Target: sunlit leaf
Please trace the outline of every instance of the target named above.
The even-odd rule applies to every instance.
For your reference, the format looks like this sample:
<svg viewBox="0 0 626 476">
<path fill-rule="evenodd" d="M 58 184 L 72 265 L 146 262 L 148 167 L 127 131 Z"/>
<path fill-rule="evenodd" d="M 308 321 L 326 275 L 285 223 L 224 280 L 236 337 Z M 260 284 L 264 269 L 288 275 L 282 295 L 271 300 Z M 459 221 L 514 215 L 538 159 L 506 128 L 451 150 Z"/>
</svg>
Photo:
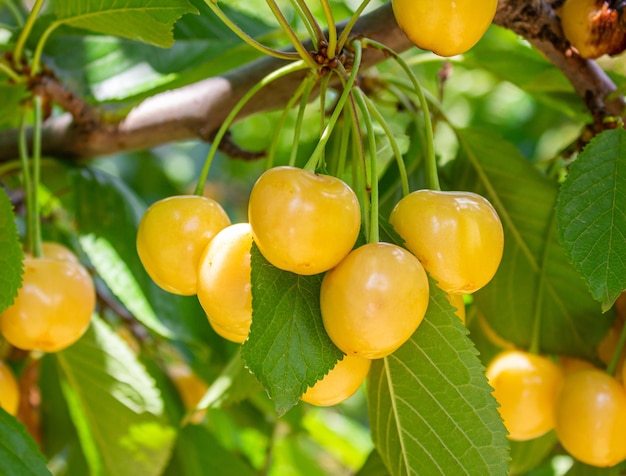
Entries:
<svg viewBox="0 0 626 476">
<path fill-rule="evenodd" d="M 242 347 L 242 358 L 249 369 L 264 386 L 273 402 L 278 414 L 282 415 L 298 402 L 301 395 L 332 368 L 343 354 L 332 342 L 324 330 L 320 312 L 319 295 L 322 275 L 303 276 L 277 269 L 265 260 L 257 248 L 252 246 L 252 294 L 253 316 L 249 337 Z"/>
<path fill-rule="evenodd" d="M 90 329 L 77 343 L 56 355 L 63 390 L 73 422 L 76 427 L 86 457 L 94 474 L 125 476 L 159 476 L 170 457 L 176 434 L 175 430 L 165 422 L 163 403 L 160 393 L 152 379 L 123 340 L 98 318 L 94 317 Z"/>
<path fill-rule="evenodd" d="M 0 474 L 15 476 L 50 476 L 51 474 L 47 468 L 45 459 L 38 449 L 36 444 L 30 435 L 26 431 L 24 426 L 0 407 Z"/>
<path fill-rule="evenodd" d="M 119 36 L 167 48 L 173 44 L 173 24 L 183 15 L 189 13 L 199 13 L 187 0 L 152 0 L 148 2 L 141 0 L 66 0 L 58 2 L 56 12 L 57 22 L 84 29 L 104 34 Z"/>
<path fill-rule="evenodd" d="M 426 316 L 415 333 L 402 347 L 388 357 L 373 362 L 368 384 L 369 412 L 373 440 L 391 475 L 434 474 L 467 474 L 498 475 L 507 474 L 508 444 L 504 427 L 473 343 L 466 337 L 466 331 L 443 292 L 431 280 L 431 296 Z"/>
<path fill-rule="evenodd" d="M 5 309 L 13 303 L 21 284 L 23 254 L 20 246 L 13 208 L 4 188 L 0 192 L 0 312 Z"/>
<path fill-rule="evenodd" d="M 604 310 L 609 309 L 626 286 L 626 132 L 621 128 L 606 131 L 596 137 L 589 143 L 570 167 L 567 179 L 562 186 L 557 205 L 557 221 L 561 242 L 570 260 L 586 281 L 594 298 L 601 303 Z"/>
<path fill-rule="evenodd" d="M 610 319 L 602 319 L 601 309 L 591 296 L 584 282 L 569 262 L 557 236 L 555 210 L 558 188 L 556 182 L 544 177 L 512 145 L 496 135 L 487 131 L 465 130 L 457 132 L 462 150 L 454 165 L 451 178 L 454 187 L 479 193 L 491 201 L 501 218 L 504 230 L 504 253 L 499 269 L 492 281 L 474 295 L 474 302 L 479 312 L 499 336 L 523 348 L 528 348 L 531 344 L 534 321 L 540 318 L 541 330 L 539 346 L 543 352 L 587 356 L 594 356 L 596 344 L 611 324 Z"/>
</svg>

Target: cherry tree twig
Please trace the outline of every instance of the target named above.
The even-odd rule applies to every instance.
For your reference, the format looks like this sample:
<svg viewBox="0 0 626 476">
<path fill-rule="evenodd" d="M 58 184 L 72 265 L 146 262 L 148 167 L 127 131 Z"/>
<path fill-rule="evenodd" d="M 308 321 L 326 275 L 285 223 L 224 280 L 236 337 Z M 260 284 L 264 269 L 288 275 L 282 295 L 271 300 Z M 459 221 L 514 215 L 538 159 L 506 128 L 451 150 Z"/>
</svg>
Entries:
<svg viewBox="0 0 626 476">
<path fill-rule="evenodd" d="M 144 100 L 119 121 L 112 121 L 84 104 L 81 99 L 69 93 L 52 78 L 39 85 L 50 99 L 60 103 L 69 113 L 49 119 L 43 127 L 42 150 L 44 154 L 74 160 L 105 156 L 123 151 L 140 150 L 170 142 L 195 138 L 209 141 L 237 101 L 261 78 L 285 64 L 283 60 L 267 56 L 219 76 L 209 78 L 180 88 L 157 94 Z M 510 30 L 523 37 L 539 50 L 565 75 L 585 104 L 598 124 L 607 116 L 622 116 L 625 101 L 620 97 L 606 98 L 616 90 L 616 86 L 595 62 L 581 58 L 569 45 L 563 36 L 558 18 L 548 0 L 500 0 L 494 23 Z M 367 37 L 384 44 L 399 53 L 413 46 L 396 24 L 389 2 L 359 19 L 353 28 L 353 35 Z M 300 72 L 277 81 L 248 103 L 238 116 L 238 120 L 260 111 L 279 109 L 287 103 L 307 72 Z M 0 163 L 17 157 L 17 130 L 0 131 Z M 387 58 L 380 51 L 368 49 L 363 52 L 362 68 L 367 68 Z M 340 32 L 345 24 L 338 26 Z"/>
</svg>

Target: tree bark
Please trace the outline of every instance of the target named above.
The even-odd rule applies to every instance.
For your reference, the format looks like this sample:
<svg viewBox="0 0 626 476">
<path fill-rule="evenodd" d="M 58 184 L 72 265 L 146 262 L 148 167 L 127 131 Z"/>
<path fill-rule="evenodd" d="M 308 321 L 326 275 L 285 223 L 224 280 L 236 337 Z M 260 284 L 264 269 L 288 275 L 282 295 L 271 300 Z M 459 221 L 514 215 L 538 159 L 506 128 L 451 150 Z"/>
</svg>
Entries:
<svg viewBox="0 0 626 476">
<path fill-rule="evenodd" d="M 169 142 L 195 138 L 209 140 L 241 97 L 264 76 L 284 65 L 283 61 L 268 56 L 219 76 L 209 78 L 187 86 L 154 95 L 139 104 L 118 123 L 105 122 L 95 111 L 81 107 L 80 101 L 54 82 L 40 85 L 40 91 L 66 107 L 69 112 L 46 121 L 43 126 L 42 147 L 43 154 L 74 160 L 88 159 L 126 151 L 146 149 Z M 595 62 L 583 59 L 572 50 L 562 34 L 559 20 L 551 6 L 546 0 L 500 0 L 494 23 L 524 37 L 560 69 L 583 99 L 597 122 L 607 115 L 622 115 L 625 101 L 620 97 L 607 102 L 605 98 L 617 88 Z M 397 52 L 402 52 L 413 46 L 395 22 L 390 2 L 360 18 L 353 29 L 353 35 L 367 37 L 383 43 Z M 257 112 L 284 107 L 306 73 L 302 71 L 277 80 L 254 97 L 238 115 L 238 120 Z M 0 131 L 0 162 L 13 159 L 18 155 L 16 130 Z M 384 54 L 368 48 L 363 55 L 363 68 L 369 67 L 385 59 Z"/>
</svg>

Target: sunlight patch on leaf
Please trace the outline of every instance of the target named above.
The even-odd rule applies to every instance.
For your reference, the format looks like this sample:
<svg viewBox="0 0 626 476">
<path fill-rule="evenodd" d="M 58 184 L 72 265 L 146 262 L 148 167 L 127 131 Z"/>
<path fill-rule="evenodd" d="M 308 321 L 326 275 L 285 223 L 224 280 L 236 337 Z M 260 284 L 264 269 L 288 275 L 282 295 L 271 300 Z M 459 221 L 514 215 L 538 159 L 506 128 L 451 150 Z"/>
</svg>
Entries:
<svg viewBox="0 0 626 476">
<path fill-rule="evenodd" d="M 118 476 L 159 476 L 168 461 L 177 431 L 165 422 L 163 401 L 154 381 L 124 341 L 118 336 L 98 317 L 94 317 L 90 329 L 77 343 L 65 350 L 55 355 L 62 379 L 61 384 L 84 451 L 94 474 L 114 474 Z"/>
</svg>

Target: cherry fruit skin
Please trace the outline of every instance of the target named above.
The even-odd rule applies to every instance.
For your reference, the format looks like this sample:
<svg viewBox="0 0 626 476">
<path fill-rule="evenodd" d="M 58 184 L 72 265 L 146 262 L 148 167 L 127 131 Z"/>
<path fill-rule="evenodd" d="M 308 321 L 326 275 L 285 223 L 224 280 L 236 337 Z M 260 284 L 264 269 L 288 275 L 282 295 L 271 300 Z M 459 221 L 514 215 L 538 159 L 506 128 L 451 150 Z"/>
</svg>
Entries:
<svg viewBox="0 0 626 476">
<path fill-rule="evenodd" d="M 466 52 L 480 40 L 492 22 L 496 12 L 497 0 L 392 0 L 393 10 L 397 23 L 411 41 L 421 49 L 430 50 L 441 56 L 448 57 Z"/>
<path fill-rule="evenodd" d="M 503 229 L 499 216 L 488 200 L 477 194 L 470 192 L 446 192 L 430 190 L 418 190 L 407 195 L 396 204 L 390 215 L 390 223 L 405 242 L 406 247 L 416 256 L 441 289 L 452 294 L 470 294 L 485 286 L 494 276 L 499 266 L 503 254 L 504 240 Z"/>
<path fill-rule="evenodd" d="M 508 350 L 500 353 L 491 361 L 486 371 L 486 375 L 490 384 L 494 388 L 493 394 L 500 405 L 498 409 L 508 431 L 510 439 L 518 441 L 530 440 L 541 436 L 554 428 L 555 424 L 555 400 L 563 381 L 564 375 L 562 368 L 547 357 L 519 350 Z"/>
<path fill-rule="evenodd" d="M 20 398 L 20 392 L 18 384 L 12 371 L 4 362 L 0 361 L 0 407 L 4 409 L 8 413 L 14 416 L 17 414 Z"/>
<path fill-rule="evenodd" d="M 330 406 L 335 405 L 344 401 L 355 393 L 364 381 L 369 372 L 372 360 L 350 355 L 346 355 L 342 360 L 338 361 L 334 367 L 320 380 L 311 387 L 302 395 L 301 400 L 317 406 Z"/>
<path fill-rule="evenodd" d="M 261 253 L 271 264 L 280 269 L 303 275 L 312 275 L 324 272 L 337 265 L 352 249 L 357 239 L 360 228 L 360 207 L 356 195 L 346 183 L 335 177 L 317 174 L 293 167 L 282 166 L 273 168 L 262 174 L 253 187 L 249 201 L 248 216 L 255 242 Z"/>
<path fill-rule="evenodd" d="M 136 245 L 138 254 L 145 269 L 155 283 L 165 290 L 177 295 L 194 295 L 197 291 L 197 266 L 203 250 L 218 232 L 230 224 L 230 219 L 222 207 L 215 201 L 206 197 L 191 195 L 180 195 L 166 198 L 156 202 L 149 207 L 141 219 L 137 234 Z"/>
<path fill-rule="evenodd" d="M 252 313 L 251 274 L 250 254 L 252 243 L 252 232 L 249 223 L 239 223 L 225 228 L 218 233 L 207 246 L 200 257 L 198 269 L 198 298 L 214 330 L 223 337 L 234 342 L 241 343 L 245 341 L 248 335 L 251 323 Z"/>
<path fill-rule="evenodd" d="M 603 467 L 613 466 L 626 459 L 626 392 L 621 384 L 615 379 L 601 370 L 581 370 L 567 375 L 555 403 L 556 413 L 556 433 L 563 447 L 576 459 L 592 466 Z"/>
<path fill-rule="evenodd" d="M 425 271 L 415 256 L 398 246 L 387 243 L 372 243 L 361 246 L 350 253 L 338 266 L 326 273 L 322 281 L 320 301 L 323 324 L 330 338 L 344 353 L 371 359 L 382 358 L 392 353 L 408 340 L 422 321 L 428 305 L 429 295 L 429 285 Z"/>
<path fill-rule="evenodd" d="M 78 340 L 88 328 L 95 307 L 95 288 L 91 277 L 82 265 L 69 261 L 63 261 L 47 258 L 28 258 L 24 259 L 24 270 L 22 286 L 13 304 L 0 315 L 0 332 L 13 346 L 26 350 L 40 350 L 46 352 L 54 352 L 64 349 Z"/>
</svg>

